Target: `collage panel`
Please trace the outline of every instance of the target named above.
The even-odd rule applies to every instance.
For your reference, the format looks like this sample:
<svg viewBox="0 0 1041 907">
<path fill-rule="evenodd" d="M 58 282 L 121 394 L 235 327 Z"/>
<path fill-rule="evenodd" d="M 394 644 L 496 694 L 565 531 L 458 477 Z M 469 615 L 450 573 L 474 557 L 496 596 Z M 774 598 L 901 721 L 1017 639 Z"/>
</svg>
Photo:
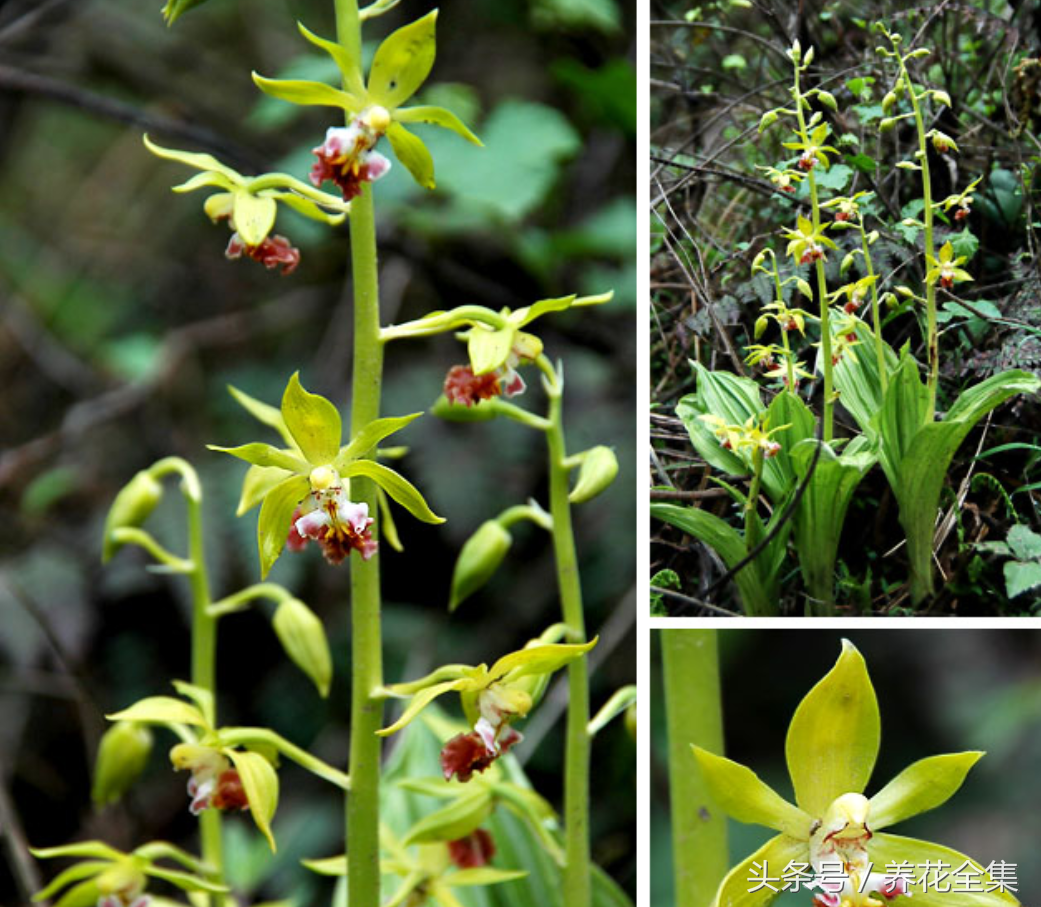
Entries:
<svg viewBox="0 0 1041 907">
<path fill-rule="evenodd" d="M 1041 881 L 1031 842 L 1037 834 L 1037 715 L 1041 677 L 1041 631 L 1018 629 L 907 629 L 896 629 L 665 629 L 652 631 L 652 755 L 650 907 L 716 907 L 775 904 L 856 907 L 915 904 L 955 907 L 1010 907 L 1029 900 Z"/>
<path fill-rule="evenodd" d="M 637 560 L 637 300 L 637 60 L 635 3 L 619 0 L 0 0 L 0 793 L 0 906 L 27 907 L 634 907 L 637 899 Z"/>
<path fill-rule="evenodd" d="M 687 2 L 655 0 L 650 31 L 650 436 L 652 616 L 1032 616 L 1041 604 L 1041 378 L 1037 208 L 1039 11 L 1036 2 L 967 4 Z"/>
</svg>

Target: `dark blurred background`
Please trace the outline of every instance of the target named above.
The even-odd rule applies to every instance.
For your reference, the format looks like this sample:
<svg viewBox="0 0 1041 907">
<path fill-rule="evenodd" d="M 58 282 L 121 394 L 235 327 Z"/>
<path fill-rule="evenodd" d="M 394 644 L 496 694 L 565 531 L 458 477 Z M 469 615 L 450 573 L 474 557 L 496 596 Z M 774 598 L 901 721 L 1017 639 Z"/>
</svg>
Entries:
<svg viewBox="0 0 1041 907">
<path fill-rule="evenodd" d="M 723 630 L 719 634 L 726 756 L 751 768 L 784 798 L 794 800 L 783 752 L 789 722 L 803 696 L 832 668 L 840 653 L 842 638 L 849 638 L 864 656 L 878 698 L 881 717 L 881 748 L 874 772 L 865 793 L 872 796 L 908 765 L 927 756 L 978 749 L 987 753 L 970 772 L 962 788 L 943 806 L 892 827 L 892 833 L 942 843 L 986 865 L 992 860 L 1016 863 L 1021 903 L 1036 903 L 1041 880 L 1035 845 L 1041 833 L 1041 788 L 1036 770 L 1041 753 L 1041 632 L 1024 629 L 793 630 Z M 656 668 L 653 694 L 652 903 L 656 907 L 673 905 L 665 723 L 661 683 L 659 633 L 652 633 Z M 748 856 L 776 832 L 729 820 L 731 866 Z M 805 895 L 785 895 L 777 904 L 789 907 L 806 902 Z"/>
<path fill-rule="evenodd" d="M 167 771 L 169 737 L 160 733 L 148 771 L 123 805 L 95 814 L 89 802 L 90 769 L 104 714 L 188 675 L 187 599 L 181 581 L 147 572 L 139 552 L 123 551 L 104 570 L 99 563 L 102 521 L 114 494 L 135 472 L 165 455 L 193 461 L 204 480 L 209 565 L 218 598 L 258 579 L 254 515 L 233 517 L 245 465 L 203 447 L 271 438 L 225 393 L 230 383 L 273 403 L 296 368 L 306 386 L 347 407 L 351 361 L 351 316 L 346 227 L 331 230 L 282 213 L 277 228 L 302 249 L 303 263 L 289 279 L 249 261 L 225 261 L 226 228 L 211 225 L 200 207 L 205 194 L 173 196 L 168 189 L 191 175 L 187 168 L 151 157 L 140 144 L 144 130 L 162 145 L 210 152 L 247 173 L 280 168 L 303 178 L 335 111 L 291 106 L 262 97 L 249 73 L 333 80 L 331 64 L 296 33 L 295 20 L 326 36 L 335 30 L 328 0 L 211 0 L 166 29 L 156 0 L 0 1 L 0 462 L 0 822 L 6 847 L 0 865 L 0 903 L 22 902 L 36 869 L 19 848 L 98 836 L 126 849 L 156 836 L 189 843 L 195 833 L 180 777 Z M 611 305 L 544 318 L 537 326 L 551 357 L 565 360 L 569 449 L 612 444 L 622 465 L 616 484 L 600 498 L 575 510 L 590 633 L 602 633 L 593 676 L 593 708 L 633 677 L 634 494 L 635 98 L 633 9 L 614 0 L 448 0 L 440 5 L 437 63 L 419 101 L 450 105 L 483 137 L 483 152 L 449 134 L 418 126 L 436 158 L 438 191 L 420 191 L 399 164 L 377 185 L 384 324 L 462 303 L 517 307 L 547 296 L 616 290 Z M 545 535 L 524 524 L 501 571 L 450 619 L 444 610 L 456 552 L 481 521 L 530 496 L 546 501 L 543 439 L 516 424 L 447 425 L 427 416 L 397 437 L 412 450 L 399 465 L 448 523 L 428 528 L 397 512 L 405 555 L 384 548 L 386 678 L 411 678 L 444 661 L 478 663 L 515 648 L 559 618 L 552 557 Z M 348 644 L 347 570 L 327 568 L 314 550 L 280 560 L 272 574 L 319 612 L 329 630 L 338 669 L 331 698 L 322 702 L 280 652 L 263 607 L 222 624 L 219 676 L 222 722 L 267 725 L 341 766 L 347 754 Z M 284 846 L 271 864 L 246 819 L 226 822 L 240 889 L 255 897 L 328 893 L 301 875 L 296 860 L 341 849 L 339 803 L 322 785 L 289 766 L 274 827 Z M 633 884 L 634 786 L 632 746 L 618 722 L 597 738 L 593 854 L 630 891 Z M 446 337 L 389 347 L 383 413 L 394 416 L 431 405 L 449 366 L 466 360 L 463 345 Z M 551 694 L 527 726 L 526 766 L 537 788 L 560 805 L 563 701 Z M 171 491 L 148 525 L 174 550 L 183 551 L 183 507 Z M 389 30 L 423 14 L 434 4 L 408 0 L 368 28 L 367 55 Z M 525 407 L 544 408 L 538 381 L 530 375 Z"/>
</svg>

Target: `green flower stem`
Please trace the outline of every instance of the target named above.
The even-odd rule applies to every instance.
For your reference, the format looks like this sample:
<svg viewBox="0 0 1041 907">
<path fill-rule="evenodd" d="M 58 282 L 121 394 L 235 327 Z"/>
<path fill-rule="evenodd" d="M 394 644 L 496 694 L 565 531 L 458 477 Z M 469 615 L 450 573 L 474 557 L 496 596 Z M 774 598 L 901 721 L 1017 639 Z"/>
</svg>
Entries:
<svg viewBox="0 0 1041 907">
<path fill-rule="evenodd" d="M 872 297 L 873 330 L 881 387 L 883 394 L 887 391 L 888 381 L 884 352 L 884 346 L 881 331 L 881 322 L 878 293 L 876 283 L 872 281 L 870 286 Z M 862 219 L 859 219 L 859 228 L 862 244 L 862 249 L 867 277 L 872 279 L 875 275 L 867 236 Z"/>
<path fill-rule="evenodd" d="M 529 520 L 549 532 L 553 532 L 553 525 L 552 516 L 534 502 L 526 505 L 517 505 L 509 508 L 498 516 L 495 520 L 504 528 L 508 528 L 512 525 L 523 520 Z"/>
<path fill-rule="evenodd" d="M 217 621 L 208 611 L 211 600 L 205 557 L 202 515 L 202 494 L 193 469 L 189 475 L 185 474 L 181 487 L 187 500 L 189 545 L 189 556 L 193 566 L 188 576 L 192 599 L 192 658 L 191 683 L 208 691 L 216 703 L 216 667 Z M 199 817 L 202 856 L 204 861 L 214 868 L 214 881 L 223 882 L 221 815 L 218 809 L 205 809 Z M 223 907 L 225 899 L 223 894 L 211 893 L 209 897 L 210 907 Z"/>
<path fill-rule="evenodd" d="M 565 836 L 564 903 L 571 907 L 589 907 L 591 894 L 588 818 L 589 812 L 589 773 L 591 738 L 588 728 L 589 716 L 589 684 L 587 659 L 578 657 L 568 665 L 569 695 L 565 768 Z M 544 384 L 549 401 L 547 440 L 550 475 L 550 508 L 553 524 L 552 532 L 563 618 L 570 643 L 586 642 L 586 635 L 580 582 L 569 500 L 569 473 L 562 419 L 563 381 L 545 355 L 539 355 L 537 363 L 544 376 Z"/>
<path fill-rule="evenodd" d="M 925 242 L 925 253 L 928 259 L 936 259 L 933 225 L 934 217 L 931 187 L 931 176 L 928 160 L 926 132 L 920 102 L 920 96 L 916 93 L 906 66 L 906 59 L 900 52 L 898 43 L 894 40 L 893 45 L 900 68 L 900 75 L 913 109 L 919 145 L 917 154 L 920 170 L 924 208 L 923 215 Z M 936 311 L 936 296 L 935 283 L 926 283 L 927 339 L 928 373 L 927 382 L 928 400 L 924 422 L 928 424 L 934 420 L 938 379 L 938 335 Z"/>
<path fill-rule="evenodd" d="M 142 548 L 160 563 L 173 572 L 188 575 L 194 570 L 194 563 L 190 560 L 178 557 L 166 549 L 148 531 L 135 527 L 120 527 L 112 531 L 111 538 L 122 545 L 132 544 Z"/>
<path fill-rule="evenodd" d="M 496 413 L 531 428 L 545 432 L 551 428 L 550 423 L 547 419 L 538 416 L 514 404 L 504 401 L 500 398 L 494 398 L 483 405 L 492 405 Z"/>
<path fill-rule="evenodd" d="M 725 815 L 716 809 L 705 781 L 691 752 L 692 742 L 718 755 L 724 752 L 716 632 L 710 629 L 662 630 L 661 636 L 669 758 L 672 841 L 676 907 L 708 907 L 713 901 L 716 891 L 728 868 L 727 829 Z"/>
<path fill-rule="evenodd" d="M 829 319 L 829 305 L 824 264 L 823 259 L 818 259 L 815 264 L 820 312 L 821 346 L 824 374 L 824 391 L 823 438 L 825 442 L 831 442 L 833 435 L 833 421 L 834 403 L 832 349 Z M 809 135 L 803 108 L 803 95 L 800 88 L 801 63 L 795 63 L 794 96 L 800 142 L 809 144 Z M 820 206 L 814 170 L 811 166 L 808 172 L 808 180 L 812 213 L 812 223 L 815 234 L 820 232 L 821 224 Z"/>
<path fill-rule="evenodd" d="M 348 903 L 364 907 L 380 903 L 379 832 L 379 797 L 381 742 L 376 733 L 382 726 L 383 700 L 377 693 L 382 687 L 381 597 L 378 553 L 369 560 L 352 559 L 350 569 L 352 635 L 351 640 L 352 671 L 349 768 L 353 792 L 346 796 L 346 835 L 349 854 Z M 354 332 L 351 421 L 352 437 L 380 416 L 382 367 L 375 216 L 371 184 L 364 184 L 362 193 L 353 200 L 350 216 L 351 263 L 353 280 Z M 353 60 L 361 61 L 361 23 L 356 0 L 334 0 L 338 39 Z M 370 480 L 357 477 L 352 480 L 352 495 L 357 503 L 367 504 L 371 515 L 378 512 L 376 487 Z"/>
<path fill-rule="evenodd" d="M 221 616 L 246 610 L 251 602 L 259 598 L 267 598 L 276 603 L 280 603 L 293 597 L 291 593 L 283 587 L 273 583 L 258 583 L 241 590 L 211 605 L 208 609 L 209 616 L 216 618 Z"/>
</svg>

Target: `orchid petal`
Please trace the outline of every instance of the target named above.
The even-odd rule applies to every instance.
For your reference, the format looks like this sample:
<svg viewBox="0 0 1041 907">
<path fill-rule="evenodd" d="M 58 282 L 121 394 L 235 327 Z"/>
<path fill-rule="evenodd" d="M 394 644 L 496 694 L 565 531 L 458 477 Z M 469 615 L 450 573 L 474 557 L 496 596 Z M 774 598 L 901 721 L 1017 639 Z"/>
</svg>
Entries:
<svg viewBox="0 0 1041 907">
<path fill-rule="evenodd" d="M 340 414 L 334 405 L 322 396 L 308 392 L 301 386 L 298 372 L 292 375 L 284 393 L 281 406 L 281 412 L 289 430 L 304 456 L 310 464 L 317 466 L 331 464 L 339 453 L 342 430 L 342 424 Z"/>
<path fill-rule="evenodd" d="M 460 678 L 455 680 L 447 681 L 418 691 L 412 698 L 409 704 L 398 720 L 391 725 L 378 731 L 377 735 L 386 736 L 396 732 L 412 721 L 425 707 L 442 694 L 452 691 L 458 691 L 464 689 L 474 682 L 469 678 Z"/>
<path fill-rule="evenodd" d="M 692 746 L 693 752 L 714 800 L 721 809 L 739 822 L 764 825 L 798 840 L 808 841 L 813 818 L 797 807 L 787 802 L 747 767 L 724 757 L 713 754 L 697 746 Z"/>
<path fill-rule="evenodd" d="M 907 767 L 870 800 L 869 823 L 871 830 L 876 831 L 941 805 L 961 787 L 969 770 L 985 754 L 979 751 L 971 751 L 962 753 L 938 755 L 920 760 Z"/>
<path fill-rule="evenodd" d="M 775 887 L 763 886 L 754 891 L 748 890 L 755 885 L 749 880 L 763 875 L 762 868 L 779 873 L 791 862 L 807 862 L 809 858 L 807 842 L 797 840 L 786 835 L 777 835 L 732 869 L 723 880 L 712 903 L 712 907 L 762 907 L 776 898 L 783 883 L 777 878 Z M 754 868 L 754 864 L 759 864 L 759 869 Z"/>
<path fill-rule="evenodd" d="M 877 872 L 892 864 L 911 863 L 917 868 L 912 878 L 921 878 L 926 863 L 931 863 L 934 868 L 941 861 L 954 871 L 968 863 L 978 873 L 984 889 L 996 885 L 980 864 L 956 850 L 934 843 L 906 837 L 883 833 L 874 835 L 868 846 L 868 854 Z M 938 891 L 930 884 L 928 891 L 924 891 L 921 885 L 910 885 L 910 891 L 915 907 L 1013 907 L 1020 902 L 1009 892 Z"/>
<path fill-rule="evenodd" d="M 847 792 L 861 793 L 870 777 L 879 750 L 880 726 L 878 703 L 862 656 L 849 640 L 843 640 L 843 649 L 834 667 L 802 700 L 790 724 L 786 742 L 786 756 L 798 806 L 816 818 L 822 816 L 830 803 Z"/>
</svg>

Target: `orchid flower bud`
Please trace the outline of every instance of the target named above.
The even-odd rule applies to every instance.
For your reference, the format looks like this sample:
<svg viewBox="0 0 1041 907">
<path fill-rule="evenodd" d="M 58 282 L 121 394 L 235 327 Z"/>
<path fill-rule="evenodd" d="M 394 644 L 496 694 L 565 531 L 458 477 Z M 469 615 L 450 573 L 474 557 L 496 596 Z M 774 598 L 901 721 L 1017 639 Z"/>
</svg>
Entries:
<svg viewBox="0 0 1041 907">
<path fill-rule="evenodd" d="M 324 626 L 314 612 L 298 599 L 289 598 L 279 604 L 272 619 L 272 625 L 287 655 L 314 683 L 323 699 L 329 695 L 332 675 L 332 659 Z"/>
<path fill-rule="evenodd" d="M 569 496 L 570 503 L 582 503 L 591 499 L 599 494 L 613 482 L 619 470 L 619 465 L 613 450 L 603 445 L 598 445 L 585 452 L 579 470 L 578 481 Z"/>
<path fill-rule="evenodd" d="M 145 769 L 153 744 L 153 734 L 146 726 L 134 722 L 120 721 L 108 729 L 101 740 L 95 765 L 92 799 L 96 807 L 100 808 L 118 801 Z"/>
<path fill-rule="evenodd" d="M 163 494 L 162 485 L 147 471 L 140 471 L 118 493 L 110 509 L 105 522 L 102 561 L 107 562 L 122 545 L 112 537 L 112 533 L 118 528 L 135 528 L 141 526 L 158 504 Z"/>
<path fill-rule="evenodd" d="M 512 535 L 496 520 L 489 520 L 482 524 L 464 545 L 457 560 L 453 574 L 449 606 L 449 611 L 454 611 L 459 604 L 487 583 L 500 565 L 512 543 Z"/>
</svg>

